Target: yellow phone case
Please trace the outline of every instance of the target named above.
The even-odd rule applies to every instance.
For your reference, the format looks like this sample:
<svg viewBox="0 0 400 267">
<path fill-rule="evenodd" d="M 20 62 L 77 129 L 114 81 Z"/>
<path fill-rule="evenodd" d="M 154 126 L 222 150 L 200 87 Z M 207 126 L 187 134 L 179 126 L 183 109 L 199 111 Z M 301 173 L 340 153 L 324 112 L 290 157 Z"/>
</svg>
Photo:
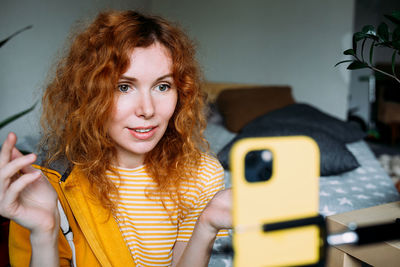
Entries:
<svg viewBox="0 0 400 267">
<path fill-rule="evenodd" d="M 265 232 L 261 229 L 263 224 L 282 222 L 311 217 L 318 215 L 319 185 L 319 150 L 315 141 L 308 137 L 302 136 L 287 137 L 249 138 L 238 141 L 233 147 L 231 152 L 230 163 L 232 175 L 233 205 L 233 227 L 234 267 L 255 266 L 297 266 L 314 264 L 320 260 L 321 231 L 317 225 L 310 225 L 269 232 Z M 269 150 L 273 155 L 272 176 L 268 181 L 250 183 L 245 180 L 244 158 L 249 151 Z"/>
</svg>

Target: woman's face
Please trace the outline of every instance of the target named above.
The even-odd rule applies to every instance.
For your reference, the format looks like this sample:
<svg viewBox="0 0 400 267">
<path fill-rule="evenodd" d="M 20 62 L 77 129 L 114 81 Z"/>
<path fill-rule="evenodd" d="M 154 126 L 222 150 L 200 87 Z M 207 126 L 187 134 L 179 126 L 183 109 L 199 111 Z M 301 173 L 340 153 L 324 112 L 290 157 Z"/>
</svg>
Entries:
<svg viewBox="0 0 400 267">
<path fill-rule="evenodd" d="M 130 56 L 130 65 L 126 72 L 120 77 L 116 92 L 113 110 L 108 126 L 108 133 L 112 140 L 116 143 L 117 155 L 117 162 L 115 162 L 119 167 L 134 168 L 143 164 L 145 155 L 153 149 L 163 136 L 166 130 L 170 119 L 174 112 L 177 101 L 177 90 L 173 81 L 172 74 L 172 61 L 168 51 L 163 45 L 157 43 L 145 48 L 135 48 Z"/>
</svg>

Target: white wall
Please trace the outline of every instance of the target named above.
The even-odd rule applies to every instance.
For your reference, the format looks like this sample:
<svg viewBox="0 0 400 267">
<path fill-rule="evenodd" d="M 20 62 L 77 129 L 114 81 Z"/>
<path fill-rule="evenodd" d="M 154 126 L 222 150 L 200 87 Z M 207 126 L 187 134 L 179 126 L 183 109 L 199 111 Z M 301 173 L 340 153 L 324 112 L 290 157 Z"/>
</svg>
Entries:
<svg viewBox="0 0 400 267">
<path fill-rule="evenodd" d="M 20 0 L 16 1 L 10 0 L 2 0 L 0 6 L 0 40 L 4 39 L 17 30 L 32 24 L 33 28 L 17 36 L 0 49 L 0 121 L 28 107 L 40 98 L 42 88 L 50 66 L 63 46 L 70 31 L 76 20 L 84 20 L 91 19 L 100 10 L 108 8 L 119 9 L 133 8 L 148 11 L 150 2 L 145 0 L 71 0 L 67 1 L 57 0 Z M 34 112 L 14 122 L 0 131 L 0 142 L 4 140 L 9 131 L 15 131 L 19 138 L 19 144 L 23 147 L 29 137 L 38 138 L 38 129 L 39 105 Z"/>
<path fill-rule="evenodd" d="M 199 57 L 204 69 L 206 78 L 211 81 L 270 84 L 287 84 L 292 86 L 296 100 L 311 103 L 320 108 L 341 118 L 345 118 L 348 105 L 348 94 L 350 73 L 342 66 L 334 68 L 335 63 L 343 59 L 342 52 L 351 46 L 354 4 L 354 0 L 251 0 L 243 1 L 239 0 L 199 1 L 171 0 L 153 0 L 151 10 L 161 15 L 166 16 L 181 23 L 198 42 L 199 48 Z"/>
</svg>

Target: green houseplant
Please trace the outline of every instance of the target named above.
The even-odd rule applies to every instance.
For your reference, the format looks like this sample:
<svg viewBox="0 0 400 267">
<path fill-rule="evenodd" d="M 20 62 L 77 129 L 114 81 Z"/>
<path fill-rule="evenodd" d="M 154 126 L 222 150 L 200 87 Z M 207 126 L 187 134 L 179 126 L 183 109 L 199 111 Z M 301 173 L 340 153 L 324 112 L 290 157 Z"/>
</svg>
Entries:
<svg viewBox="0 0 400 267">
<path fill-rule="evenodd" d="M 335 66 L 344 63 L 350 63 L 347 68 L 350 70 L 368 68 L 374 71 L 378 75 L 382 75 L 391 78 L 400 83 L 400 79 L 398 74 L 396 74 L 396 57 L 400 55 L 400 11 L 396 11 L 389 15 L 384 16 L 393 23 L 395 27 L 393 31 L 390 31 L 389 27 L 384 21 L 376 28 L 372 25 L 367 25 L 363 27 L 361 31 L 353 34 L 353 38 L 352 40 L 353 44 L 351 49 L 348 49 L 343 52 L 344 55 L 348 55 L 352 57 L 352 59 L 340 61 Z M 391 73 L 388 72 L 374 66 L 373 57 L 375 49 L 384 47 L 392 50 L 391 67 Z M 368 55 L 366 55 L 366 50 L 368 50 Z"/>
<path fill-rule="evenodd" d="M 365 25 L 362 30 L 353 34 L 352 41 L 352 48 L 345 50 L 343 54 L 351 57 L 351 59 L 344 60 L 337 63 L 335 67 L 344 63 L 349 63 L 347 69 L 351 70 L 364 69 L 370 69 L 374 72 L 374 76 L 377 81 L 385 81 L 392 80 L 396 84 L 400 84 L 400 77 L 396 68 L 396 60 L 400 55 L 400 11 L 395 11 L 388 15 L 384 15 L 385 18 L 391 22 L 394 29 L 391 31 L 387 23 L 383 22 L 379 24 L 376 28 L 372 25 Z M 377 66 L 373 61 L 375 49 L 385 49 L 391 52 L 391 63 L 389 67 Z M 377 139 L 381 138 L 381 132 L 373 123 L 368 130 L 368 136 Z M 357 119 L 357 122 L 363 124 L 366 131 L 367 128 L 365 122 L 357 116 L 353 114 L 355 109 L 349 111 L 348 119 Z M 373 113 L 372 117 L 376 117 L 376 112 L 373 108 Z M 365 76 L 360 78 L 360 80 L 366 80 Z"/>
</svg>

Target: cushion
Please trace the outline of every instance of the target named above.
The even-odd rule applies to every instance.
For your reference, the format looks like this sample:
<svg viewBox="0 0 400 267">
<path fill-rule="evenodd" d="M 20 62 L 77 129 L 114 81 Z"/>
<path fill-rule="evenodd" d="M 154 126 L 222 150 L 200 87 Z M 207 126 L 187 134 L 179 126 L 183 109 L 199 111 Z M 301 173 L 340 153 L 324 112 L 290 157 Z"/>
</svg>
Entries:
<svg viewBox="0 0 400 267">
<path fill-rule="evenodd" d="M 283 122 L 286 124 L 291 124 L 322 131 L 341 142 L 348 143 L 356 142 L 362 139 L 367 135 L 360 128 L 353 124 L 346 122 L 327 114 L 316 108 L 307 104 L 300 103 L 296 103 L 260 116 L 247 125 L 246 126 L 246 131 L 250 132 L 257 129 L 261 125 L 266 125 L 277 122 Z"/>
<path fill-rule="evenodd" d="M 326 176 L 339 174 L 357 168 L 359 165 L 355 157 L 347 148 L 345 144 L 349 142 L 354 142 L 363 138 L 365 134 L 355 126 L 340 120 L 322 112 L 317 109 L 306 104 L 293 104 L 260 116 L 246 125 L 234 139 L 230 142 L 218 153 L 218 157 L 224 167 L 229 169 L 229 154 L 233 143 L 240 139 L 248 137 L 305 135 L 314 139 L 318 144 L 320 151 L 320 166 L 321 176 Z"/>
<path fill-rule="evenodd" d="M 289 86 L 265 86 L 263 87 L 248 87 L 229 89 L 222 91 L 218 96 L 216 102 L 218 109 L 224 118 L 224 123 L 227 129 L 233 132 L 237 132 L 250 121 L 265 113 L 295 103 Z"/>
<path fill-rule="evenodd" d="M 255 131 L 248 131 L 244 129 L 218 153 L 218 157 L 224 168 L 229 169 L 229 154 L 233 143 L 243 138 L 250 137 L 286 136 L 303 135 L 313 138 L 318 144 L 320 151 L 320 170 L 321 176 L 326 176 L 339 174 L 360 167 L 356 159 L 343 143 L 337 140 L 319 129 L 310 127 L 303 127 L 299 125 L 275 122 L 269 125 L 261 126 Z"/>
</svg>

